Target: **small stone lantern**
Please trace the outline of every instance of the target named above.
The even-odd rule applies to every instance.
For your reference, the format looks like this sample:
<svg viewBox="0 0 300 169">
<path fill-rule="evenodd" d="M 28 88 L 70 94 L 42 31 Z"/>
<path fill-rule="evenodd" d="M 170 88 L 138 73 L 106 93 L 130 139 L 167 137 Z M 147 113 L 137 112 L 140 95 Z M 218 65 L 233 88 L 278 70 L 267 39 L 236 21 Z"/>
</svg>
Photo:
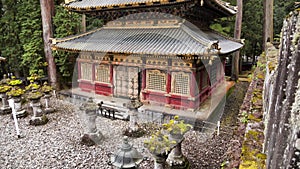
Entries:
<svg viewBox="0 0 300 169">
<path fill-rule="evenodd" d="M 183 169 L 189 168 L 189 162 L 185 156 L 183 155 L 181 147 L 182 141 L 184 140 L 184 136 L 185 132 L 186 132 L 192 128 L 192 126 L 188 124 L 183 123 L 183 121 L 179 121 L 179 117 L 177 116 L 176 116 L 174 118 L 169 124 L 165 125 L 170 131 L 169 135 L 169 139 L 170 141 L 174 141 L 177 143 L 168 156 L 167 160 L 166 161 L 170 167 L 170 168 Z"/>
<path fill-rule="evenodd" d="M 138 108 L 142 106 L 142 103 L 137 99 L 133 97 L 132 97 L 130 101 L 127 105 L 127 107 L 129 110 L 130 119 L 129 128 L 132 131 L 137 131 L 138 129 L 137 124 L 136 126 L 138 119 Z"/>
<path fill-rule="evenodd" d="M 138 168 L 138 165 L 143 161 L 143 157 L 133 146 L 128 143 L 128 138 L 126 135 L 123 139 L 123 143 L 120 149 L 116 153 L 111 156 L 111 161 L 112 165 L 116 167 L 118 169 L 134 169 Z"/>
<path fill-rule="evenodd" d="M 12 111 L 8 104 L 7 98 L 8 99 L 6 92 L 10 90 L 11 87 L 6 85 L 2 85 L 4 86 L 0 86 L 0 97 L 2 100 L 2 107 L 0 107 L 0 114 L 10 114 Z"/>
<path fill-rule="evenodd" d="M 44 95 L 36 90 L 38 89 L 32 89 L 32 90 L 28 95 L 28 99 L 30 100 L 30 104 L 33 110 L 33 115 L 30 120 L 29 123 L 31 125 L 35 125 L 35 126 L 39 125 L 43 125 L 47 123 L 49 120 L 45 114 L 43 112 L 41 108 L 40 98 Z"/>
<path fill-rule="evenodd" d="M 54 108 L 53 108 L 49 106 L 50 102 L 50 98 L 52 97 L 51 93 L 52 89 L 51 85 L 50 87 L 46 81 L 43 86 L 42 85 L 41 90 L 44 94 L 45 103 L 45 107 L 44 111 L 46 114 L 53 113 L 55 111 Z"/>
<path fill-rule="evenodd" d="M 93 100 L 92 98 L 89 98 L 87 102 L 83 104 L 80 108 L 80 110 L 84 110 L 86 116 L 87 122 L 87 130 L 83 137 L 82 136 L 81 142 L 86 145 L 90 146 L 98 144 L 100 144 L 103 137 L 102 133 L 99 131 L 98 130 L 96 126 L 96 122 L 98 106 Z"/>
<path fill-rule="evenodd" d="M 4 93 L 0 93 L 0 97 L 2 100 L 2 107 L 0 109 L 0 114 L 10 114 L 12 111 L 8 104 L 7 99 L 7 95 Z"/>
</svg>

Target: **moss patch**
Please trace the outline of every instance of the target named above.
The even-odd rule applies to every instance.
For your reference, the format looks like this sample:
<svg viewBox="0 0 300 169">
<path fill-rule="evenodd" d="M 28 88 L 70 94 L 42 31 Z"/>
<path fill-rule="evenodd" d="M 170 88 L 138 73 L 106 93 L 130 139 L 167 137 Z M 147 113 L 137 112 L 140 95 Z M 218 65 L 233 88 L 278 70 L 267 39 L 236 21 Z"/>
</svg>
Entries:
<svg viewBox="0 0 300 169">
<path fill-rule="evenodd" d="M 252 93 L 250 101 L 250 109 L 247 118 L 249 123 L 253 124 L 257 127 L 251 129 L 251 127 L 249 124 L 250 129 L 246 132 L 242 146 L 242 154 L 241 158 L 240 169 L 254 169 L 265 168 L 266 155 L 262 153 L 263 144 L 264 140 L 263 125 L 257 123 L 261 123 L 263 116 L 262 107 L 263 103 L 263 99 L 262 95 L 263 91 L 263 86 L 265 75 L 266 66 L 265 61 L 266 63 L 263 53 L 262 56 L 257 64 L 258 65 L 254 72 L 255 78 L 252 82 L 255 89 Z"/>
</svg>

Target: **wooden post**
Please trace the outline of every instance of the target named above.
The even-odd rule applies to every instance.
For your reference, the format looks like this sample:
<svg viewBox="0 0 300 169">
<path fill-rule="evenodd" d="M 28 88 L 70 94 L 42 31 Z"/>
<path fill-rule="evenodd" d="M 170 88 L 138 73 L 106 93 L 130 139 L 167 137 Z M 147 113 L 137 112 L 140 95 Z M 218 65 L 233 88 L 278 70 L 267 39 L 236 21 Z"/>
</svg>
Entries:
<svg viewBox="0 0 300 169">
<path fill-rule="evenodd" d="M 264 0 L 263 3 L 264 10 L 263 11 L 263 51 L 266 51 L 266 44 L 268 41 L 271 42 L 273 41 L 273 10 L 274 0 Z"/>
<path fill-rule="evenodd" d="M 241 35 L 242 23 L 242 17 L 243 1 L 241 0 L 237 0 L 237 5 L 238 11 L 236 15 L 235 29 L 234 38 L 236 39 L 240 39 Z M 232 67 L 231 80 L 237 81 L 238 80 L 239 70 L 239 58 L 240 52 L 239 50 L 233 54 L 232 61 Z"/>
<path fill-rule="evenodd" d="M 50 0 L 40 0 L 41 11 L 42 21 L 43 31 L 44 49 L 46 60 L 48 64 L 48 75 L 50 83 L 53 88 L 57 88 L 59 87 L 57 81 L 56 66 L 53 55 L 52 55 L 50 38 L 53 37 L 52 18 L 53 13 L 54 15 L 54 2 Z"/>
<path fill-rule="evenodd" d="M 81 25 L 82 29 L 82 32 L 86 32 L 86 15 L 84 14 L 82 14 L 82 21 Z"/>
</svg>

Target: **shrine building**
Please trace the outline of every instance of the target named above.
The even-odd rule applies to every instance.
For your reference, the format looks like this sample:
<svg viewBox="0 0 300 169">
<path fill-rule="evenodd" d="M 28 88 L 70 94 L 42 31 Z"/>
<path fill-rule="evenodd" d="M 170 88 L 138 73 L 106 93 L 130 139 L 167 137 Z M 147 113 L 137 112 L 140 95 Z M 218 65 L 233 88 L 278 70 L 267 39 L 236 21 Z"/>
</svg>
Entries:
<svg viewBox="0 0 300 169">
<path fill-rule="evenodd" d="M 194 111 L 205 101 L 224 79 L 225 57 L 241 48 L 243 44 L 238 40 L 224 36 L 210 29 L 209 25 L 214 19 L 236 15 L 236 8 L 220 0 L 86 0 L 76 1 L 68 0 L 63 6 L 68 10 L 83 14 L 96 16 L 104 20 L 105 25 L 101 28 L 70 37 L 52 40 L 54 50 L 62 50 L 79 53 L 78 62 L 78 81 L 81 91 L 94 93 L 108 97 L 119 98 L 137 98 L 145 104 L 155 103 L 157 105 L 169 107 L 173 109 L 190 110 Z"/>
</svg>

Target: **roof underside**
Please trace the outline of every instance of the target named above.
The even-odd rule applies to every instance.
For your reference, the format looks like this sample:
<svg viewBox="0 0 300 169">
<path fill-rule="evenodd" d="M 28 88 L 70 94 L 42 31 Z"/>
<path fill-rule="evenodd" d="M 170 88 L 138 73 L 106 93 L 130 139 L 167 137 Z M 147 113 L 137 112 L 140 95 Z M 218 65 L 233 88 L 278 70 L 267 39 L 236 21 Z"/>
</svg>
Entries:
<svg viewBox="0 0 300 169">
<path fill-rule="evenodd" d="M 153 26 L 143 27 L 104 27 L 95 31 L 69 38 L 61 39 L 57 40 L 57 43 L 53 45 L 54 48 L 71 51 L 81 52 L 109 52 L 116 53 L 139 54 L 168 55 L 196 55 L 219 54 L 224 54 L 232 52 L 242 47 L 242 44 L 228 39 L 212 32 L 204 32 L 186 23 L 175 26 L 157 27 Z"/>
<path fill-rule="evenodd" d="M 216 10 L 223 11 L 223 12 L 226 16 L 230 16 L 236 14 L 236 8 L 228 3 L 221 0 L 166 0 L 86 0 L 76 1 L 69 0 L 70 2 L 64 4 L 63 6 L 70 10 L 80 12 L 102 11 L 112 10 L 116 10 L 138 8 L 152 7 L 166 5 L 170 6 L 178 4 L 187 3 L 192 3 L 199 6 L 213 7 Z"/>
</svg>

